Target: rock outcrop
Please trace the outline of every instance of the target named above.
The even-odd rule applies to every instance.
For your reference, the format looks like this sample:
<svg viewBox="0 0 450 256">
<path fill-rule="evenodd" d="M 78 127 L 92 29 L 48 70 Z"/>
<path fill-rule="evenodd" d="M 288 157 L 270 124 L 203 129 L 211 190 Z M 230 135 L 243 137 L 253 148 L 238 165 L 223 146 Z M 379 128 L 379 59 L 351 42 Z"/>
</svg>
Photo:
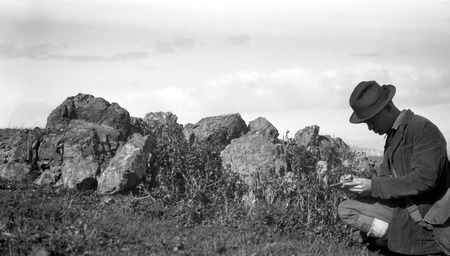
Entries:
<svg viewBox="0 0 450 256">
<path fill-rule="evenodd" d="M 67 187 L 73 188 L 81 184 L 84 180 L 89 178 L 94 179 L 105 169 L 105 166 L 115 154 L 120 144 L 120 132 L 109 126 L 92 123 L 80 120 L 72 120 L 63 135 L 62 144 L 62 164 L 61 168 L 62 178 L 62 184 Z"/>
<path fill-rule="evenodd" d="M 150 112 L 145 115 L 143 121 L 146 123 L 151 127 L 159 126 L 163 125 L 168 126 L 180 126 L 177 122 L 178 118 L 177 116 L 170 112 Z"/>
<path fill-rule="evenodd" d="M 178 118 L 177 116 L 170 112 L 148 112 L 145 116 L 141 124 L 142 130 L 144 135 L 150 134 L 156 138 L 163 136 L 170 136 L 174 142 L 179 141 L 184 141 L 183 126 L 177 122 Z"/>
<path fill-rule="evenodd" d="M 281 144 L 274 143 L 272 137 L 255 132 L 256 133 L 249 133 L 239 138 L 233 140 L 221 153 L 222 164 L 225 168 L 238 173 L 241 174 L 249 185 L 253 185 L 257 176 L 263 176 L 271 173 L 282 174 L 286 171 L 286 157 Z"/>
<path fill-rule="evenodd" d="M 298 145 L 302 145 L 307 147 L 312 146 L 318 146 L 319 138 L 319 133 L 320 127 L 316 125 L 312 125 L 300 130 L 295 133 L 294 140 L 297 144 Z"/>
<path fill-rule="evenodd" d="M 185 136 L 188 141 L 192 143 L 199 141 L 215 140 L 225 146 L 229 144 L 231 140 L 240 137 L 248 132 L 248 128 L 245 122 L 240 115 L 241 114 L 235 113 L 237 114 L 232 114 L 208 117 L 202 119 L 194 125 L 188 123 L 185 127 Z"/>
<path fill-rule="evenodd" d="M 252 121 L 250 121 L 248 127 L 250 132 L 257 132 L 268 137 L 273 139 L 277 139 L 279 135 L 279 133 L 275 126 L 272 125 L 267 119 L 263 117 L 260 117 Z"/>
<path fill-rule="evenodd" d="M 213 144 L 221 155 L 217 163 L 230 171 L 240 173 L 250 185 L 254 184 L 257 176 L 293 174 L 286 150 L 287 141 L 278 140 L 279 132 L 267 119 L 261 117 L 249 122 L 248 127 L 239 113 L 202 118 L 197 124 L 177 124 L 178 117 L 170 112 L 151 112 L 146 114 L 144 118 L 130 117 L 128 111 L 122 108 L 116 103 L 110 103 L 102 98 L 82 93 L 69 97 L 50 114 L 47 120 L 46 129 L 0 129 L 0 177 L 18 181 L 30 178 L 40 185 L 56 185 L 83 190 L 96 189 L 102 194 L 123 193 L 134 189 L 148 174 L 153 181 L 160 171 L 169 171 L 173 168 L 182 169 L 184 156 L 180 155 L 196 146 L 203 147 L 209 143 Z M 332 171 L 336 162 L 326 162 L 337 152 L 340 158 L 332 161 L 341 161 L 344 166 L 365 170 L 374 166 L 362 155 L 350 160 L 342 157 L 351 151 L 348 145 L 339 138 L 319 135 L 320 126 L 314 125 L 298 131 L 292 141 L 304 150 L 311 152 L 316 165 L 317 175 L 325 180 L 328 173 Z"/>
<path fill-rule="evenodd" d="M 137 133 L 135 133 L 127 143 L 120 147 L 116 155 L 111 160 L 105 170 L 101 174 L 98 181 L 98 190 L 100 194 L 108 194 L 125 193 L 135 188 L 142 180 L 149 170 L 149 159 L 151 155 L 152 148 L 156 145 L 150 136 L 143 136 Z"/>
<path fill-rule="evenodd" d="M 93 123 L 109 126 L 119 131 L 123 139 L 124 139 L 129 135 L 131 118 L 129 112 L 125 109 L 121 107 L 116 103 L 110 103 L 102 98 L 80 93 L 74 97 L 69 97 L 60 105 L 56 109 L 52 111 L 47 120 L 46 128 L 52 130 L 58 130 L 67 127 L 71 120 L 82 120 Z"/>
<path fill-rule="evenodd" d="M 297 145 L 301 145 L 307 147 L 317 147 L 322 150 L 326 148 L 333 147 L 338 151 L 343 154 L 348 153 L 351 149 L 341 138 L 337 137 L 332 137 L 329 135 L 319 135 L 320 127 L 316 125 L 311 125 L 313 126 L 308 126 L 296 132 L 294 139 Z"/>
<path fill-rule="evenodd" d="M 22 130 L 18 129 L 4 129 L 0 130 L 0 176 L 7 179 L 20 181 L 25 179 L 32 169 L 36 166 L 38 158 L 39 139 L 42 135 L 42 130 L 38 128 L 33 130 L 25 129 Z"/>
</svg>

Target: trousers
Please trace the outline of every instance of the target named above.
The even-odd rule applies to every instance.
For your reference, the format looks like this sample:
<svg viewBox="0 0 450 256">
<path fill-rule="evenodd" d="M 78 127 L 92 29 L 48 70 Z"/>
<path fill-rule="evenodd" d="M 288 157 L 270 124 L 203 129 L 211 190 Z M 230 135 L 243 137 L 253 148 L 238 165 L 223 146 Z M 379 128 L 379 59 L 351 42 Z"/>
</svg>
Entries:
<svg viewBox="0 0 450 256">
<path fill-rule="evenodd" d="M 397 206 L 392 200 L 386 200 L 376 199 L 369 197 L 356 197 L 358 198 L 345 200 L 339 205 L 338 214 L 343 223 L 349 226 L 367 234 L 370 233 L 372 225 L 375 219 L 383 221 L 391 225 L 391 221 L 394 213 L 394 211 Z M 446 255 L 450 255 L 449 252 L 448 247 L 450 243 L 450 218 L 445 224 L 436 226 L 428 225 L 427 230 L 428 228 L 441 246 L 442 250 Z"/>
<path fill-rule="evenodd" d="M 390 223 L 392 218 L 395 206 L 392 202 L 393 201 L 376 199 L 369 197 L 359 197 L 355 199 L 349 199 L 343 202 L 339 205 L 338 214 L 344 224 L 357 229 L 363 232 L 367 233 L 369 232 L 374 219 L 378 219 L 388 223 Z"/>
</svg>

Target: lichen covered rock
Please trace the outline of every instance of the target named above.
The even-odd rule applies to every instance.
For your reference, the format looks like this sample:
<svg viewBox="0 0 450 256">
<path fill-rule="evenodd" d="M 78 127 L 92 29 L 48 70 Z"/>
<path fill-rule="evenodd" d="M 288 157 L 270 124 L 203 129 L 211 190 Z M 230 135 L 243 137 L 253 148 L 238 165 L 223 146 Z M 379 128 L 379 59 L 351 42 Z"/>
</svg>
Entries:
<svg viewBox="0 0 450 256">
<path fill-rule="evenodd" d="M 111 160 L 105 170 L 100 174 L 98 185 L 98 190 L 100 194 L 113 194 L 126 192 L 135 188 L 148 172 L 149 165 L 148 161 L 151 155 L 151 151 L 154 144 L 150 136 L 143 136 L 137 133 L 135 133 L 127 143 L 122 146 Z"/>
</svg>

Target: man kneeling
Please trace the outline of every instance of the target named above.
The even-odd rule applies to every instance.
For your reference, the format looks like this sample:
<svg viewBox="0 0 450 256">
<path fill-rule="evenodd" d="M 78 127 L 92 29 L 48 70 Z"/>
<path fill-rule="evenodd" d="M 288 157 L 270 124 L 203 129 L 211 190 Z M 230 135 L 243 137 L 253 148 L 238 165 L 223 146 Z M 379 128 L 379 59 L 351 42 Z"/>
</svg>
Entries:
<svg viewBox="0 0 450 256">
<path fill-rule="evenodd" d="M 375 238 L 382 242 L 386 242 L 390 251 L 403 254 L 414 255 L 422 255 L 440 253 L 447 253 L 450 246 L 450 164 L 447 154 L 445 138 L 436 126 L 424 117 L 415 114 L 410 110 L 399 110 L 392 101 L 396 91 L 393 85 L 380 85 L 374 81 L 360 82 L 354 90 L 350 97 L 350 105 L 354 111 L 349 119 L 351 123 L 367 123 L 368 129 L 380 135 L 387 135 L 384 151 L 384 158 L 376 178 L 370 179 L 347 176 L 341 179 L 347 181 L 342 184 L 340 188 L 360 196 L 345 201 L 340 204 L 338 213 L 343 223 L 359 230 L 361 234 Z"/>
</svg>

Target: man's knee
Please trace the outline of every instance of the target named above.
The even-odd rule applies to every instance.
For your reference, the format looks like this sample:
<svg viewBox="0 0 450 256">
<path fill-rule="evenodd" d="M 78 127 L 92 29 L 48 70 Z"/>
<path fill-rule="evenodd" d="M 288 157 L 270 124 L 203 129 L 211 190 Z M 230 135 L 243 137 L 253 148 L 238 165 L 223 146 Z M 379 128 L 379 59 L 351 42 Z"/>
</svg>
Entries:
<svg viewBox="0 0 450 256">
<path fill-rule="evenodd" d="M 352 206 L 354 200 L 349 200 L 346 200 L 340 203 L 338 209 L 338 215 L 342 221 L 346 224 L 349 224 L 349 219 L 355 215 L 355 212 Z"/>
<path fill-rule="evenodd" d="M 382 220 L 363 214 L 358 210 L 360 202 L 356 200 L 349 199 L 341 203 L 338 208 L 338 214 L 340 218 L 343 223 L 357 229 L 369 234 L 371 236 L 379 238 L 383 238 L 386 237 L 389 224 Z"/>
<path fill-rule="evenodd" d="M 349 199 L 344 201 L 339 205 L 338 210 L 338 214 L 342 222 L 350 227 L 355 228 L 362 231 L 366 233 L 369 232 L 372 223 L 374 218 L 363 214 L 359 210 L 362 203 L 356 200 Z"/>
</svg>

